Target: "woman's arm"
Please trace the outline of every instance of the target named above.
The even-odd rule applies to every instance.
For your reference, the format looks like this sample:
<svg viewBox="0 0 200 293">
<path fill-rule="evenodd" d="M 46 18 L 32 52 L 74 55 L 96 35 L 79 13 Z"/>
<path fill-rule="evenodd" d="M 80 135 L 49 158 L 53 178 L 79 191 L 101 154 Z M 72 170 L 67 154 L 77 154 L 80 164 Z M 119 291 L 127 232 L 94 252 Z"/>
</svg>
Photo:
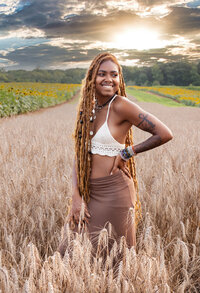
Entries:
<svg viewBox="0 0 200 293">
<path fill-rule="evenodd" d="M 75 160 L 74 158 L 72 173 L 72 205 L 68 220 L 71 221 L 71 220 L 78 224 L 79 219 L 81 210 L 81 206 L 83 202 L 84 204 L 85 216 L 83 220 L 87 222 L 88 222 L 88 219 L 85 217 L 90 217 L 90 215 L 87 209 L 87 207 L 82 198 L 80 195 L 77 182 L 77 177 L 75 164 Z"/>
<path fill-rule="evenodd" d="M 125 98 L 119 97 L 120 100 L 116 103 L 115 108 L 116 114 L 117 112 L 124 121 L 128 121 L 129 128 L 133 125 L 144 131 L 148 132 L 152 134 L 152 136 L 141 143 L 134 146 L 134 151 L 136 154 L 152 149 L 161 145 L 167 142 L 173 138 L 172 132 L 166 125 L 153 115 L 147 112 L 140 107 L 134 103 Z M 130 176 L 125 160 L 124 162 L 119 154 L 116 159 L 111 173 L 115 172 L 118 168 L 122 169 L 128 176 Z"/>
<path fill-rule="evenodd" d="M 129 128 L 133 125 L 144 131 L 148 132 L 152 134 L 152 136 L 143 142 L 139 144 L 134 146 L 135 152 L 138 153 L 146 151 L 152 149 L 165 143 L 172 139 L 173 137 L 171 130 L 162 122 L 157 118 L 153 115 L 147 112 L 137 105 L 127 99 L 121 98 L 120 101 L 117 106 L 117 110 L 122 119 L 129 122 Z"/>
<path fill-rule="evenodd" d="M 75 164 L 75 159 L 74 157 L 72 172 L 72 184 L 73 194 L 76 193 L 78 193 L 79 195 L 80 196 L 78 188 L 77 181 L 76 167 Z"/>
<path fill-rule="evenodd" d="M 152 134 L 152 137 L 149 138 L 142 143 L 138 144 L 136 148 L 137 148 L 137 150 L 135 149 L 136 153 L 145 151 L 154 148 L 167 142 L 173 138 L 172 132 L 171 131 L 166 125 L 153 115 L 145 111 L 140 107 L 137 105 L 133 103 L 131 103 L 131 107 L 132 115 L 130 111 L 127 111 L 128 106 L 128 102 L 125 109 L 124 109 L 127 113 L 127 117 L 129 122 L 144 131 L 148 132 Z"/>
<path fill-rule="evenodd" d="M 140 108 L 137 112 L 137 116 L 134 120 L 134 125 L 142 130 L 143 130 L 152 134 L 152 136 L 141 143 L 134 146 L 134 149 L 136 153 L 140 153 L 154 148 L 159 146 L 167 142 L 173 138 L 173 136 L 171 130 L 163 123 L 157 118 L 151 114 L 146 112 Z"/>
</svg>

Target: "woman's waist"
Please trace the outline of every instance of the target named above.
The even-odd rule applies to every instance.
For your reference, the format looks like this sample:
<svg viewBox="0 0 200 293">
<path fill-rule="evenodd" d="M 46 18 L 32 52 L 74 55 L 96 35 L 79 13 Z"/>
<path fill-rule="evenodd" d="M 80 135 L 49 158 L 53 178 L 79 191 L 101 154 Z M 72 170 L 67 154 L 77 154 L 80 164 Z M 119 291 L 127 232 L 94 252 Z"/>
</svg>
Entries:
<svg viewBox="0 0 200 293">
<path fill-rule="evenodd" d="M 113 166 L 116 156 L 113 157 L 107 156 L 104 155 L 104 156 L 97 154 L 93 154 L 92 156 L 92 160 L 91 173 L 90 178 L 96 178 L 100 177 L 109 176 L 113 167 Z"/>
</svg>

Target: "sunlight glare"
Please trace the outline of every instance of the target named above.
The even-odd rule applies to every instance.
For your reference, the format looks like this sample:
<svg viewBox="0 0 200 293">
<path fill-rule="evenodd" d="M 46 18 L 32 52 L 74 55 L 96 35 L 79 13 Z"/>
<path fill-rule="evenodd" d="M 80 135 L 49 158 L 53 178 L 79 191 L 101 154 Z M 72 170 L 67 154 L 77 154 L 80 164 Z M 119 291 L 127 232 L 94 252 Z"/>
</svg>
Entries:
<svg viewBox="0 0 200 293">
<path fill-rule="evenodd" d="M 161 48 L 165 45 L 163 40 L 159 40 L 159 38 L 160 34 L 156 31 L 150 29 L 144 28 L 135 28 L 131 30 L 130 29 L 126 30 L 122 33 L 117 34 L 114 39 L 113 43 L 117 48 L 122 49 L 128 49 L 147 50 L 153 48 Z"/>
</svg>

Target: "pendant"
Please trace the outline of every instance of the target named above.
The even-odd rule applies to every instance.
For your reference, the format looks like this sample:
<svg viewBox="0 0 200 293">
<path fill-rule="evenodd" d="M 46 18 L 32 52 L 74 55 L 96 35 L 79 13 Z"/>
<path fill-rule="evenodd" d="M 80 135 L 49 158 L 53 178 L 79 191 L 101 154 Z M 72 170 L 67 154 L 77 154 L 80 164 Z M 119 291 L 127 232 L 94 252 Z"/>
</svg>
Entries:
<svg viewBox="0 0 200 293">
<path fill-rule="evenodd" d="M 93 135 L 93 131 L 90 131 L 90 135 L 92 136 Z"/>
</svg>

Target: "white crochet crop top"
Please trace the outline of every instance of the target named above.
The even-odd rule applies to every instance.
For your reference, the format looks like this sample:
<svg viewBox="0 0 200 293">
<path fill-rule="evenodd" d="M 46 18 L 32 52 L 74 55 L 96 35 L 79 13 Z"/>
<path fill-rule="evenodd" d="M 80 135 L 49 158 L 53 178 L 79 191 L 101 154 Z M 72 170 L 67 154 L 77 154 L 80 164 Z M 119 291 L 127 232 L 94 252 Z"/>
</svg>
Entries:
<svg viewBox="0 0 200 293">
<path fill-rule="evenodd" d="M 111 134 L 107 123 L 108 118 L 109 114 L 110 106 L 112 102 L 115 98 L 118 95 L 115 95 L 110 102 L 108 106 L 107 117 L 106 115 L 106 120 L 102 126 L 101 126 L 97 132 L 93 137 L 91 140 L 91 152 L 92 154 L 96 154 L 110 156 L 110 157 L 117 156 L 119 153 L 119 151 L 125 148 L 125 144 L 122 144 L 115 140 Z"/>
</svg>

